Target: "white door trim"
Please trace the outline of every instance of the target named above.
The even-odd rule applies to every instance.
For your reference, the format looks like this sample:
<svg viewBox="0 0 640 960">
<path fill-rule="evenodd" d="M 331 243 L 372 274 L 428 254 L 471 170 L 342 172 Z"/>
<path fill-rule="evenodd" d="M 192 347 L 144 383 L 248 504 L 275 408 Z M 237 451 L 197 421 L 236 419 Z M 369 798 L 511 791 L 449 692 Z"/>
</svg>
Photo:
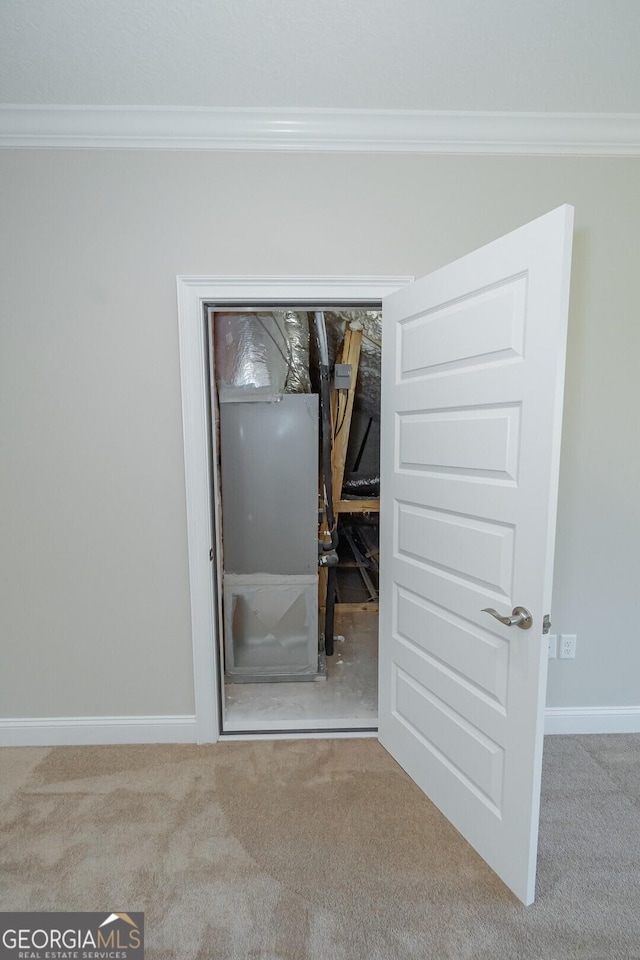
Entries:
<svg viewBox="0 0 640 960">
<path fill-rule="evenodd" d="M 216 742 L 220 735 L 220 680 L 218 674 L 216 604 L 211 560 L 213 521 L 212 515 L 206 305 L 222 301 L 246 304 L 263 302 L 296 303 L 375 303 L 414 279 L 407 276 L 382 277 L 342 276 L 311 277 L 219 276 L 177 276 L 178 316 L 189 568 L 196 723 L 196 739 L 198 743 Z"/>
</svg>

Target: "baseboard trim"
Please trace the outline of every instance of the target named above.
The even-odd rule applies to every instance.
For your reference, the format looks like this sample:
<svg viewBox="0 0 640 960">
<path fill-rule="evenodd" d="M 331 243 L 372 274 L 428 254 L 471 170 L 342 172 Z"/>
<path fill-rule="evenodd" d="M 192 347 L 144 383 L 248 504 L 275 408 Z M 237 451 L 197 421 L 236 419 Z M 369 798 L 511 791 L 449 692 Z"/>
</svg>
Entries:
<svg viewBox="0 0 640 960">
<path fill-rule="evenodd" d="M 39 746 L 172 743 L 196 743 L 196 716 L 186 715 L 182 716 L 148 716 L 37 718 L 22 718 L 0 719 L 0 746 Z"/>
<path fill-rule="evenodd" d="M 621 733 L 640 733 L 640 706 L 621 706 L 605 707 L 571 707 L 547 708 L 545 712 L 545 734 L 598 734 Z"/>
<path fill-rule="evenodd" d="M 228 108 L 95 105 L 0 104 L 0 146 L 46 148 L 223 150 L 433 153 L 437 154 L 589 156 L 636 156 L 640 154 L 640 114 L 584 114 L 387 110 L 266 108 Z"/>
<path fill-rule="evenodd" d="M 39 746 L 174 743 L 197 743 L 196 718 L 191 715 L 177 716 L 67 717 L 59 718 L 16 718 L 0 719 L 0 746 Z M 547 708 L 545 712 L 545 735 L 563 734 L 640 733 L 640 706 L 571 707 Z M 264 731 L 259 738 L 303 738 L 311 735 L 303 733 L 284 733 L 274 734 Z M 256 736 L 233 732 L 224 739 L 254 739 Z M 337 736 L 374 736 L 365 731 L 346 734 L 342 733 Z M 310 736 L 336 736 L 334 730 L 326 733 L 316 732 Z"/>
</svg>

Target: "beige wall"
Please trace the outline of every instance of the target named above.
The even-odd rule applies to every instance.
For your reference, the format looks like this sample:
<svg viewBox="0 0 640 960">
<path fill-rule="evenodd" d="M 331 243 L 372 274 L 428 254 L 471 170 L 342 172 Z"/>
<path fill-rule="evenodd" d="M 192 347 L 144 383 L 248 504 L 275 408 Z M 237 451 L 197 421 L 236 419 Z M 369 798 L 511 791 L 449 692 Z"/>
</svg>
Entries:
<svg viewBox="0 0 640 960">
<path fill-rule="evenodd" d="M 553 630 L 578 633 L 577 660 L 550 664 L 550 705 L 640 705 L 638 570 L 640 464 L 638 421 L 640 163 L 636 160 L 112 152 L 4 151 L 0 156 L 1 247 L 0 368 L 2 471 L 0 477 L 1 590 L 0 715 L 7 717 L 179 714 L 193 713 L 193 697 L 175 287 L 176 274 L 421 274 L 564 202 L 577 206 Z"/>
</svg>

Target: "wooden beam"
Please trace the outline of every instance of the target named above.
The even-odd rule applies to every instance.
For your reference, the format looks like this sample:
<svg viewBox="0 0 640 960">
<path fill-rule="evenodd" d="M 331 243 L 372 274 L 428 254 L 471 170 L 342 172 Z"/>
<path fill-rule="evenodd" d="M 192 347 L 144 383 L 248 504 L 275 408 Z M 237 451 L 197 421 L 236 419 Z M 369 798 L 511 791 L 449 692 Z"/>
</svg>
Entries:
<svg viewBox="0 0 640 960">
<path fill-rule="evenodd" d="M 379 498 L 373 498 L 369 499 L 339 500 L 335 505 L 335 514 L 351 513 L 379 512 L 380 508 L 380 503 Z"/>
<path fill-rule="evenodd" d="M 378 602 L 363 602 L 361 603 L 336 603 L 335 608 L 336 615 L 340 614 L 361 612 L 374 613 L 379 613 L 379 606 Z"/>
<path fill-rule="evenodd" d="M 318 574 L 318 602 L 320 609 L 324 611 L 326 603 L 327 585 L 327 567 L 319 567 Z M 320 629 L 324 629 L 323 624 Z"/>
</svg>

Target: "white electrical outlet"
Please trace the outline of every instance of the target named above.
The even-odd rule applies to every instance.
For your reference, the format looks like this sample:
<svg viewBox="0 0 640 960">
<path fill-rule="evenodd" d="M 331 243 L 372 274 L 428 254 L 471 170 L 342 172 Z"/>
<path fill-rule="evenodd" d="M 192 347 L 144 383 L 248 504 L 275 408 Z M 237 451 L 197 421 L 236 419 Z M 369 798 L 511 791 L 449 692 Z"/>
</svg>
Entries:
<svg viewBox="0 0 640 960">
<path fill-rule="evenodd" d="M 548 635 L 548 655 L 549 659 L 556 659 L 558 655 L 558 639 L 557 635 Z"/>
<path fill-rule="evenodd" d="M 565 659 L 573 659 L 576 655 L 576 650 L 577 636 L 569 634 L 561 634 L 559 638 L 558 651 L 558 658 Z"/>
</svg>

